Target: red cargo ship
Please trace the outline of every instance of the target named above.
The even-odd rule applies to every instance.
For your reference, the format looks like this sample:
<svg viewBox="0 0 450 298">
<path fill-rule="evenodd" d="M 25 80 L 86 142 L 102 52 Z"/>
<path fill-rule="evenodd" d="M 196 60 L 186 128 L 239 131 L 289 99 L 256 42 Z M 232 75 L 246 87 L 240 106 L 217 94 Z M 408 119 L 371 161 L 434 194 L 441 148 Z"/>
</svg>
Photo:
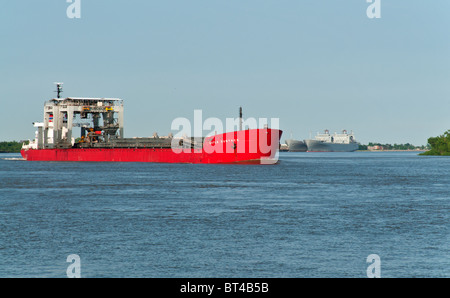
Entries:
<svg viewBox="0 0 450 298">
<path fill-rule="evenodd" d="M 34 124 L 38 129 L 35 140 L 22 147 L 21 154 L 25 160 L 34 161 L 71 161 L 94 162 L 148 162 L 171 163 L 249 163 L 272 164 L 277 162 L 279 145 L 282 131 L 272 128 L 240 130 L 216 135 L 204 138 L 176 138 L 172 136 L 160 137 L 155 133 L 152 138 L 123 138 L 123 103 L 122 99 L 100 98 L 60 98 L 61 88 L 61 83 L 57 83 L 57 97 L 45 103 L 44 110 L 44 122 Z M 76 141 L 72 136 L 72 127 L 81 127 L 81 136 Z M 242 109 L 239 116 L 242 124 Z"/>
</svg>

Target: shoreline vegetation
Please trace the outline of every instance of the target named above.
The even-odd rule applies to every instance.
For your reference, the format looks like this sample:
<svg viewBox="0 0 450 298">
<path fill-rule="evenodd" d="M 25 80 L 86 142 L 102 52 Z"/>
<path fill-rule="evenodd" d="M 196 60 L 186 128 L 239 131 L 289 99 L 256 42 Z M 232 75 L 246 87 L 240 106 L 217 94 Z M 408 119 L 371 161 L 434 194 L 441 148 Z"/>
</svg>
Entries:
<svg viewBox="0 0 450 298">
<path fill-rule="evenodd" d="M 428 143 L 430 146 L 430 150 L 422 153 L 419 155 L 438 156 L 450 156 L 450 130 L 447 130 L 444 134 L 437 137 L 431 137 L 428 139 Z"/>
<path fill-rule="evenodd" d="M 368 142 L 370 143 L 368 145 L 364 145 L 360 144 L 359 147 L 358 151 L 423 151 L 430 150 L 430 146 L 429 145 L 415 146 L 409 143 L 403 144 L 385 144 Z"/>
<path fill-rule="evenodd" d="M 420 147 L 418 147 L 414 149 L 379 149 L 375 150 L 363 149 L 359 149 L 354 152 L 416 152 L 421 154 L 422 152 L 426 152 L 430 149 L 423 149 Z"/>
<path fill-rule="evenodd" d="M 12 141 L 6 142 L 0 142 L 0 153 L 20 153 L 22 146 L 25 141 L 15 142 L 17 141 Z"/>
</svg>

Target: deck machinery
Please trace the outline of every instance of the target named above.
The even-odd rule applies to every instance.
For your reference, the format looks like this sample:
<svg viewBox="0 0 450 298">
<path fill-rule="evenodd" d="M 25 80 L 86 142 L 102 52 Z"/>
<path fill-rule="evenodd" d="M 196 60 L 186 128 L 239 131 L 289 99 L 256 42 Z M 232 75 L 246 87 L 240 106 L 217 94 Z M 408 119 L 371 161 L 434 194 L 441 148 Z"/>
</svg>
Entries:
<svg viewBox="0 0 450 298">
<path fill-rule="evenodd" d="M 116 98 L 93 98 L 73 97 L 61 98 L 60 95 L 62 91 L 62 83 L 56 83 L 57 87 L 57 98 L 47 101 L 44 106 L 44 122 L 33 124 L 38 127 L 37 136 L 37 149 L 93 148 L 170 148 L 171 144 L 172 136 L 160 137 L 155 133 L 153 137 L 145 138 L 124 138 L 124 133 L 123 129 L 124 125 L 124 113 L 123 100 Z M 72 133 L 73 127 L 81 127 L 81 135 L 76 140 Z"/>
</svg>

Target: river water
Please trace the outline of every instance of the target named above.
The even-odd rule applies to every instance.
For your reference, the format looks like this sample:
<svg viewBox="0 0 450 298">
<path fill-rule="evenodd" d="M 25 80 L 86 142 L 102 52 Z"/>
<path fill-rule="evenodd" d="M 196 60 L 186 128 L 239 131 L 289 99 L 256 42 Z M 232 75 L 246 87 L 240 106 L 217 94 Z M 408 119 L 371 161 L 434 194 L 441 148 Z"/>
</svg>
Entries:
<svg viewBox="0 0 450 298">
<path fill-rule="evenodd" d="M 193 278 L 198 277 L 239 278 L 367 277 L 367 257 L 372 254 L 379 256 L 381 277 L 450 277 L 450 157 L 423 157 L 414 152 L 293 153 L 281 152 L 279 165 L 203 165 L 181 164 L 36 162 L 22 161 L 19 154 L 0 154 L 0 277 L 66 277 L 69 264 L 67 257 L 73 254 L 79 255 L 81 277 L 136 277 Z"/>
</svg>

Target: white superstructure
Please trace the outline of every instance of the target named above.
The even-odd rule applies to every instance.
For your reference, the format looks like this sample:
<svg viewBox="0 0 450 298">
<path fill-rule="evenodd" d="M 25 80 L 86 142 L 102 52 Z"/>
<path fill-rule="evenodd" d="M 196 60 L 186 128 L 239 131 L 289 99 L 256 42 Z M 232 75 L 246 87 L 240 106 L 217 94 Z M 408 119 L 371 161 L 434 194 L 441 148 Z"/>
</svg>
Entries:
<svg viewBox="0 0 450 298">
<path fill-rule="evenodd" d="M 334 134 L 330 134 L 329 130 L 325 130 L 325 132 L 321 134 L 317 134 L 314 139 L 307 140 L 305 141 L 309 151 L 329 152 L 333 152 L 337 151 L 342 152 L 347 152 L 354 151 L 358 150 L 359 146 L 354 136 L 353 131 L 349 134 L 345 129 L 340 134 L 335 132 Z"/>
</svg>

